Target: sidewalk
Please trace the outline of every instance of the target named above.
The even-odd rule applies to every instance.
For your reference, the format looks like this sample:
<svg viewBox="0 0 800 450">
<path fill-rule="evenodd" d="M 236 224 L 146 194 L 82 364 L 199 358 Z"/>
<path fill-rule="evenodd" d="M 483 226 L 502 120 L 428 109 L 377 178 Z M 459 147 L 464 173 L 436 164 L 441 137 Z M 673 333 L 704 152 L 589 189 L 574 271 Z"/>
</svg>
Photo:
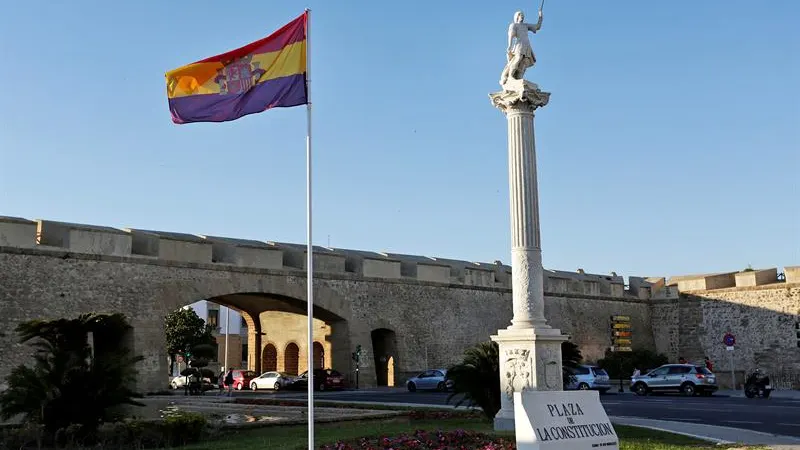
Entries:
<svg viewBox="0 0 800 450">
<path fill-rule="evenodd" d="M 689 436 L 721 444 L 765 445 L 775 449 L 800 449 L 800 438 L 770 434 L 756 431 L 712 425 L 647 419 L 632 417 L 611 416 L 610 419 L 614 424 L 635 426 Z"/>
<path fill-rule="evenodd" d="M 774 398 L 792 400 L 796 400 L 800 401 L 800 390 L 776 390 L 771 392 L 770 398 Z M 745 397 L 743 390 L 718 390 L 715 395 L 735 397 Z"/>
</svg>

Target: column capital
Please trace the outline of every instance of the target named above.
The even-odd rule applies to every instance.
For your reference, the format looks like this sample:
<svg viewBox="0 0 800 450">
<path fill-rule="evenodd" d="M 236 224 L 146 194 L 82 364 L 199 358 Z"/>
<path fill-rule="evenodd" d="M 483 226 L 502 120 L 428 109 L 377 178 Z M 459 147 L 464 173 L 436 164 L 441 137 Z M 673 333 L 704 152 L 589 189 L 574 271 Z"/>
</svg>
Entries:
<svg viewBox="0 0 800 450">
<path fill-rule="evenodd" d="M 537 84 L 526 80 L 509 79 L 503 87 L 502 91 L 489 94 L 492 104 L 506 114 L 513 112 L 533 114 L 536 109 L 547 105 L 549 101 L 550 93 L 542 91 Z"/>
</svg>

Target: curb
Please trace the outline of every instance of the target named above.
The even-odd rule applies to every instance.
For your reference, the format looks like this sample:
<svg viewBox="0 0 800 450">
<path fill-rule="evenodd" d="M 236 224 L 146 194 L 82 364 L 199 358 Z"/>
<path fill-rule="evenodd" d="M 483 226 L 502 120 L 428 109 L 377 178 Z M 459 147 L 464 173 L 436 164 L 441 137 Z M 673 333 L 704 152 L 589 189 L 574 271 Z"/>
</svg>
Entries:
<svg viewBox="0 0 800 450">
<path fill-rule="evenodd" d="M 628 426 L 646 429 L 684 436 L 696 439 L 714 443 L 717 445 L 726 445 L 735 444 L 733 442 L 711 437 L 690 433 L 677 431 L 665 428 L 650 425 L 634 424 L 627 424 L 618 421 L 623 420 L 629 417 L 612 416 L 608 418 L 612 423 L 616 423 L 619 425 Z M 663 422 L 680 424 L 680 422 L 659 421 Z M 632 419 L 639 419 L 634 417 L 630 417 Z"/>
<path fill-rule="evenodd" d="M 796 445 L 800 446 L 800 438 L 793 436 L 783 435 L 741 428 L 716 425 L 708 425 L 702 424 L 702 425 L 733 432 L 741 432 L 772 438 L 776 438 L 782 440 L 793 441 L 792 445 Z M 671 430 L 653 425 L 635 424 L 627 424 L 619 421 L 619 425 L 633 426 L 672 433 L 709 441 L 714 442 L 720 445 L 736 444 L 738 442 L 733 442 L 707 436 L 697 435 L 690 433 Z M 644 420 L 666 424 L 674 424 L 687 425 L 683 422 L 669 421 L 626 416 L 609 416 L 609 420 L 613 422 L 617 421 L 632 420 Z M 787 444 L 757 444 L 760 445 L 789 445 Z"/>
</svg>

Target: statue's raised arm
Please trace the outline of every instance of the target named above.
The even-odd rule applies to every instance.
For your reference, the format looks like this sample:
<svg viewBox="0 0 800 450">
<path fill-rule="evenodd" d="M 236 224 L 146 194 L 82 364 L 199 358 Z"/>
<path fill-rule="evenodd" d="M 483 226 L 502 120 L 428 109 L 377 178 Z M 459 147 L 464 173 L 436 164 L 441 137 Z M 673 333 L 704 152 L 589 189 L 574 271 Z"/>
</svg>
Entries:
<svg viewBox="0 0 800 450">
<path fill-rule="evenodd" d="M 521 10 L 515 13 L 513 23 L 508 27 L 508 33 L 507 64 L 502 73 L 500 82 L 501 86 L 505 85 L 509 78 L 519 80 L 523 79 L 525 71 L 536 63 L 536 59 L 527 33 L 531 32 L 535 33 L 542 28 L 543 15 L 540 8 L 538 16 L 538 20 L 536 24 L 524 23 L 524 14 Z"/>
<path fill-rule="evenodd" d="M 538 19 L 537 23 L 533 25 L 531 24 L 527 24 L 528 26 L 528 30 L 534 33 L 535 33 L 541 29 L 543 19 L 543 15 L 542 10 L 539 10 L 538 15 Z"/>
</svg>

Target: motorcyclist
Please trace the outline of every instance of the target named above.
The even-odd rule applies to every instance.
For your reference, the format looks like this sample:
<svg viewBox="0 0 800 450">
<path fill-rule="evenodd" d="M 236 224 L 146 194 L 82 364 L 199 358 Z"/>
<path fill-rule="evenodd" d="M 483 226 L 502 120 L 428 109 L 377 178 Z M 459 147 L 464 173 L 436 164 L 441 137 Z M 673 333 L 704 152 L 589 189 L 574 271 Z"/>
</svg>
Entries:
<svg viewBox="0 0 800 450">
<path fill-rule="evenodd" d="M 769 377 L 758 368 L 756 368 L 748 377 L 745 383 L 745 393 L 747 397 L 751 398 L 755 396 L 759 396 L 768 397 L 771 391 L 770 386 Z"/>
<path fill-rule="evenodd" d="M 746 381 L 747 386 L 751 384 L 761 388 L 766 387 L 769 383 L 769 377 L 761 372 L 760 368 L 756 368 L 751 374 Z"/>
</svg>

